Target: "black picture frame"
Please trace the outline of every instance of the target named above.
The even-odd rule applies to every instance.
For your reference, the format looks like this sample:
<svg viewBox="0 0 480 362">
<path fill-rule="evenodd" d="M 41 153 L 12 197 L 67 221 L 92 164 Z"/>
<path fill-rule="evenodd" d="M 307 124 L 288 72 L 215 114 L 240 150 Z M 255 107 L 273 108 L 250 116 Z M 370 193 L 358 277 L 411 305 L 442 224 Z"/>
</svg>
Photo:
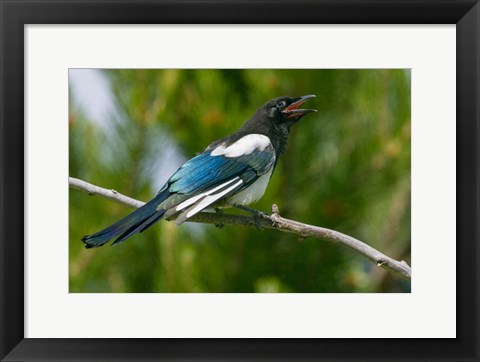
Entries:
<svg viewBox="0 0 480 362">
<path fill-rule="evenodd" d="M 477 0 L 448 1 L 307 1 L 303 0 L 275 1 L 138 1 L 130 0 L 70 1 L 66 0 L 46 1 L 1 0 L 1 121 L 0 126 L 1 148 L 0 218 L 1 294 L 0 313 L 1 341 L 1 361 L 60 360 L 91 361 L 115 360 L 119 361 L 168 360 L 274 360 L 369 361 L 373 360 L 396 361 L 430 360 L 475 361 L 480 360 L 479 345 L 479 154 L 480 5 Z M 457 338 L 453 339 L 99 339 L 24 339 L 24 203 L 28 195 L 24 195 L 24 25 L 29 24 L 155 24 L 159 23 L 222 24 L 234 23 L 249 24 L 456 24 L 457 55 L 457 139 Z M 371 320 L 381 328 L 388 327 L 388 321 Z"/>
</svg>

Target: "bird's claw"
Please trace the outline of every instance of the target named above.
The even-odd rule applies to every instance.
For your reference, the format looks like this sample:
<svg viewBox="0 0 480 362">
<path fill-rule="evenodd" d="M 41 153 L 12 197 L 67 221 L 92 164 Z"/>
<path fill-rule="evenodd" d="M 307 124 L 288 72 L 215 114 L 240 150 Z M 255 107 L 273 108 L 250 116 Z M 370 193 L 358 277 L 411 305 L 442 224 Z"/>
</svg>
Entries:
<svg viewBox="0 0 480 362">
<path fill-rule="evenodd" d="M 249 208 L 245 206 L 241 205 L 236 205 L 236 207 L 242 210 L 249 212 L 253 216 L 254 220 L 255 227 L 259 230 L 261 230 L 262 229 L 261 224 L 261 219 L 265 219 L 269 220 L 271 216 L 264 212 Z"/>
<path fill-rule="evenodd" d="M 260 217 L 262 217 L 258 214 L 254 214 L 254 220 L 255 226 L 257 230 L 261 230 L 262 229 L 260 223 Z"/>
<path fill-rule="evenodd" d="M 221 211 L 221 209 L 217 207 L 214 209 L 216 214 L 219 215 L 223 215 L 224 213 L 222 209 Z M 225 225 L 221 223 L 217 223 L 216 225 L 215 223 L 215 227 L 220 228 L 218 229 L 222 229 Z"/>
</svg>

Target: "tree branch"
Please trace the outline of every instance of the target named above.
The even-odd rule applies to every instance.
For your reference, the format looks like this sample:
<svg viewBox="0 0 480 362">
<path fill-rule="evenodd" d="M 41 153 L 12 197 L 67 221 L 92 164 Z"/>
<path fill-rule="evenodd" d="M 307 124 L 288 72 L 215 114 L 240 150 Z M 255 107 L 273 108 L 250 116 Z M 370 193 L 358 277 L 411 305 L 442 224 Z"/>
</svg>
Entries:
<svg viewBox="0 0 480 362">
<path fill-rule="evenodd" d="M 272 215 L 263 214 L 259 212 L 259 216 L 253 216 L 235 215 L 223 213 L 200 212 L 186 221 L 219 225 L 234 225 L 253 226 L 261 229 L 265 228 L 270 229 L 274 229 L 298 235 L 302 239 L 309 237 L 321 239 L 336 243 L 347 247 L 355 251 L 368 259 L 379 267 L 395 273 L 408 280 L 411 280 L 411 267 L 404 261 L 398 261 L 387 256 L 370 246 L 350 236 L 333 230 L 301 223 L 297 221 L 284 218 L 280 216 L 277 205 L 272 205 Z M 121 194 L 114 190 L 105 189 L 75 178 L 69 177 L 69 185 L 73 188 L 85 191 L 89 194 L 101 196 L 122 204 L 135 208 L 141 207 L 144 203 Z"/>
</svg>

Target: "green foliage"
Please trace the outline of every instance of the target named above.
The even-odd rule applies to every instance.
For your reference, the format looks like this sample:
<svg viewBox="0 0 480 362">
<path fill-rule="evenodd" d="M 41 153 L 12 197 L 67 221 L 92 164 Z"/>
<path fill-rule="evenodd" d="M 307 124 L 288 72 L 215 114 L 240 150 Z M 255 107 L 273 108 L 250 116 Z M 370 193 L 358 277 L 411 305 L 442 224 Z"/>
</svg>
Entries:
<svg viewBox="0 0 480 362">
<path fill-rule="evenodd" d="M 103 126 L 89 118 L 72 96 L 70 108 L 70 175 L 144 201 L 149 200 L 177 167 L 215 140 L 235 131 L 263 102 L 281 95 L 297 96 L 314 93 L 318 97 L 308 104 L 319 112 L 306 116 L 293 130 L 287 150 L 280 161 L 265 195 L 254 207 L 268 212 L 274 202 L 278 204 L 282 215 L 302 222 L 334 229 L 356 237 L 394 258 L 410 262 L 410 158 L 411 152 L 410 125 L 410 71 L 398 69 L 366 70 L 170 70 L 109 70 L 102 73 L 107 76 L 114 96 L 117 112 L 109 116 Z M 83 235 L 98 231 L 131 211 L 124 206 L 70 189 L 69 279 L 71 292 L 409 292 L 410 284 L 374 266 L 361 256 L 345 248 L 320 240 L 308 239 L 299 244 L 295 235 L 269 230 L 260 231 L 253 228 L 227 226 L 222 229 L 209 225 L 187 223 L 179 227 L 170 222 L 161 221 L 148 230 L 117 246 L 85 250 L 80 240 Z"/>
</svg>

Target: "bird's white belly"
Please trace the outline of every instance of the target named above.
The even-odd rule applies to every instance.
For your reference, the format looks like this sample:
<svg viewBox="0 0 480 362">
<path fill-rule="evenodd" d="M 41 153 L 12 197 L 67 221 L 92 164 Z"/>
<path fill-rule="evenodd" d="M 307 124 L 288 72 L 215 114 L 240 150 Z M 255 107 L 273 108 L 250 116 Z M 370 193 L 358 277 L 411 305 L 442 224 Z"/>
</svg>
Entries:
<svg viewBox="0 0 480 362">
<path fill-rule="evenodd" d="M 264 194 L 269 182 L 271 176 L 273 171 L 273 166 L 272 169 L 267 173 L 263 175 L 254 183 L 244 190 L 226 199 L 227 204 L 232 205 L 248 205 L 259 200 Z"/>
</svg>

